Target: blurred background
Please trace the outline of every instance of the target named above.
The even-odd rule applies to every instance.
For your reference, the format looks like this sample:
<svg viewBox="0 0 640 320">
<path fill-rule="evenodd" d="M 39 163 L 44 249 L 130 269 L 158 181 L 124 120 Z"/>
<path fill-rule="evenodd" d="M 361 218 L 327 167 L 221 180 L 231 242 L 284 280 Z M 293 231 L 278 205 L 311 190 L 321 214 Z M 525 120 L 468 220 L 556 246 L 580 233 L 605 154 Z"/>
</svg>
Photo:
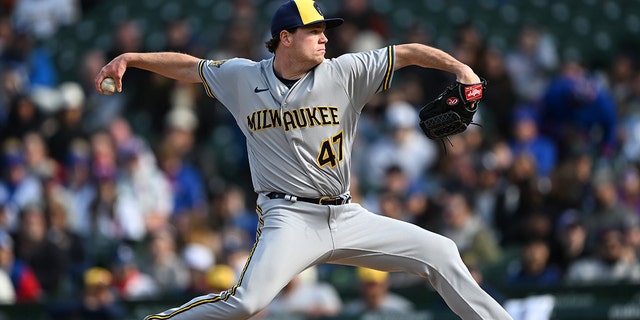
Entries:
<svg viewBox="0 0 640 320">
<path fill-rule="evenodd" d="M 391 89 L 374 97 L 362 112 L 355 149 L 351 190 L 354 199 L 375 212 L 415 224 L 453 239 L 477 281 L 513 315 L 514 319 L 640 319 L 640 1 L 634 0 L 401 0 L 318 1 L 327 15 L 346 19 L 342 27 L 328 30 L 328 57 L 406 42 L 418 42 L 438 47 L 474 68 L 489 84 L 475 121 L 480 124 L 442 143 L 427 140 L 418 127 L 417 111 L 455 79 L 448 73 L 411 67 L 396 71 Z M 126 72 L 122 93 L 109 96 L 96 94 L 92 81 L 102 66 L 122 52 L 173 50 L 214 60 L 241 57 L 257 60 L 271 58 L 265 48 L 271 15 L 282 1 L 256 0 L 131 1 L 71 0 L 1 0 L 0 14 L 0 319 L 136 319 L 178 305 L 198 295 L 233 287 L 255 240 L 257 219 L 244 139 L 225 107 L 208 97 L 200 85 L 184 84 L 131 68 Z M 295 278 L 257 319 L 457 319 L 426 281 L 415 276 L 320 264 Z"/>
</svg>

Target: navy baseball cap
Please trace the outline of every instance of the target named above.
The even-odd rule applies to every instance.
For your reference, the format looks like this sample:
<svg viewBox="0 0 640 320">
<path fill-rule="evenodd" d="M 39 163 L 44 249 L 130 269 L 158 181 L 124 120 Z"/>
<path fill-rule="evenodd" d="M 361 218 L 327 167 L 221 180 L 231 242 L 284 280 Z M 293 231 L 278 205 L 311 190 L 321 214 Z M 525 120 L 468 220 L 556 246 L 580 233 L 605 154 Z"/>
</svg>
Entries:
<svg viewBox="0 0 640 320">
<path fill-rule="evenodd" d="M 331 18 L 325 19 L 321 9 L 315 1 L 311 0 L 289 0 L 280 6 L 272 17 L 271 26 L 271 33 L 274 38 L 283 30 L 287 30 L 295 28 L 323 22 L 326 23 L 326 28 L 331 28 L 336 27 L 342 24 L 344 20 L 340 18 Z"/>
</svg>

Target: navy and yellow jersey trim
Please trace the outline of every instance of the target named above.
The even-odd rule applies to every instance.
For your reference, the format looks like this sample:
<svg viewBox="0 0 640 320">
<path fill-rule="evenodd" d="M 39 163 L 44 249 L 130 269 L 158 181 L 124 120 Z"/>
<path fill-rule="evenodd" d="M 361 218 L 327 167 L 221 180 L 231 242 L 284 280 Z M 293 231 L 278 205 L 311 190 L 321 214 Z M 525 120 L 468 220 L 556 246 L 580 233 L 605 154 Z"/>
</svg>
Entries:
<svg viewBox="0 0 640 320">
<path fill-rule="evenodd" d="M 393 46 L 388 46 L 387 49 L 388 59 L 388 63 L 387 70 L 385 74 L 384 81 L 383 79 L 382 91 L 385 91 L 389 89 L 391 82 L 394 69 L 395 57 L 395 47 Z"/>
<path fill-rule="evenodd" d="M 204 67 L 207 62 L 207 60 L 203 59 L 201 59 L 198 64 L 198 73 L 200 77 L 205 88 L 205 90 L 208 96 L 215 99 L 216 98 L 212 92 L 208 82 L 207 81 L 204 76 L 204 72 L 203 71 Z"/>
<path fill-rule="evenodd" d="M 227 301 L 231 296 L 235 295 L 237 289 L 242 283 L 243 279 L 252 257 L 258 244 L 264 223 L 263 217 L 263 210 L 257 205 L 256 210 L 259 216 L 256 239 L 247 259 L 237 283 L 231 288 L 216 295 L 211 298 L 199 300 L 189 304 L 185 305 L 166 315 L 152 315 L 145 318 L 145 320 L 164 320 L 169 319 L 179 314 L 204 304 L 213 303 L 220 301 Z"/>
</svg>

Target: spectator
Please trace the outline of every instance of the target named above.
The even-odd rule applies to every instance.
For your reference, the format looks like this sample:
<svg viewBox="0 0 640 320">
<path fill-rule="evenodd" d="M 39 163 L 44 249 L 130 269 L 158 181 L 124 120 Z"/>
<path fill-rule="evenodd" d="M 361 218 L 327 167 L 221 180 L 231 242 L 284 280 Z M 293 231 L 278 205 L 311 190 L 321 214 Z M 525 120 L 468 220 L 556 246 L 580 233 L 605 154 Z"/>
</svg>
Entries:
<svg viewBox="0 0 640 320">
<path fill-rule="evenodd" d="M 160 291 L 158 285 L 150 275 L 141 271 L 138 259 L 132 247 L 127 245 L 119 245 L 114 254 L 110 269 L 113 275 L 113 283 L 119 295 L 122 299 L 131 301 L 150 298 L 158 295 Z"/>
<path fill-rule="evenodd" d="M 557 155 L 556 146 L 554 142 L 539 132 L 538 124 L 535 113 L 532 107 L 522 107 L 514 111 L 513 122 L 511 126 L 513 129 L 513 138 L 510 142 L 510 147 L 515 157 L 524 154 L 532 157 L 535 162 L 536 170 L 539 177 L 548 177 L 552 172 L 556 165 L 557 159 Z"/>
<path fill-rule="evenodd" d="M 88 251 L 89 259 L 96 264 L 108 265 L 111 259 L 111 253 L 120 242 L 129 241 L 136 238 L 132 236 L 144 232 L 144 222 L 140 216 L 132 214 L 127 216 L 128 212 L 124 202 L 120 201 L 119 197 L 116 190 L 115 177 L 116 168 L 112 165 L 102 164 L 98 164 L 93 169 L 93 176 L 96 181 L 96 196 L 89 205 L 88 222 L 87 248 L 92 248 Z"/>
<path fill-rule="evenodd" d="M 559 216 L 556 222 L 554 237 L 551 256 L 551 262 L 559 267 L 564 277 L 572 264 L 578 260 L 584 259 L 591 255 L 590 249 L 587 245 L 588 231 L 584 224 L 584 218 L 582 213 L 574 209 L 568 209 Z"/>
<path fill-rule="evenodd" d="M 0 228 L 0 268 L 9 275 L 15 295 L 15 301 L 18 303 L 31 303 L 41 301 L 43 294 L 41 285 L 35 274 L 29 265 L 14 255 L 14 242 L 10 234 Z"/>
<path fill-rule="evenodd" d="M 563 276 L 558 267 L 550 263 L 550 248 L 547 242 L 541 239 L 531 239 L 521 247 L 519 261 L 513 261 L 512 265 L 508 271 L 506 283 L 513 286 L 523 285 L 530 286 L 547 286 L 559 284 Z"/>
<path fill-rule="evenodd" d="M 0 305 L 13 305 L 16 301 L 16 296 L 14 288 L 10 278 L 8 274 L 4 269 L 0 269 Z"/>
<path fill-rule="evenodd" d="M 256 37 L 267 36 L 262 33 L 256 33 L 253 28 L 257 22 L 250 19 L 232 19 L 226 27 L 225 33 L 221 38 L 218 46 L 215 51 L 209 54 L 217 59 L 228 59 L 236 56 L 239 57 L 251 58 L 258 57 L 263 55 L 262 47 L 256 45 Z"/>
<path fill-rule="evenodd" d="M 241 274 L 246 266 L 246 262 L 250 257 L 251 252 L 250 248 L 234 245 L 226 245 L 224 252 L 225 254 L 225 262 L 234 270 L 235 274 Z"/>
<path fill-rule="evenodd" d="M 67 222 L 69 229 L 80 236 L 85 239 L 89 237 L 90 231 L 90 207 L 97 195 L 97 188 L 91 172 L 91 159 L 89 142 L 85 139 L 80 139 L 70 142 L 70 151 L 65 160 L 64 165 L 65 176 L 63 181 L 66 192 L 69 198 L 68 204 Z"/>
<path fill-rule="evenodd" d="M 0 230 L 0 305 L 8 305 L 16 303 L 16 291 L 13 284 L 7 267 L 12 254 L 13 246 L 13 242 L 10 235 L 1 229 Z"/>
<path fill-rule="evenodd" d="M 7 122 L 2 131 L 2 135 L 3 139 L 12 138 L 21 140 L 27 132 L 39 132 L 42 128 L 43 123 L 46 119 L 46 115 L 42 112 L 31 97 L 25 94 L 19 94 L 10 100 L 9 109 L 7 117 Z"/>
<path fill-rule="evenodd" d="M 52 88 L 57 84 L 58 72 L 48 51 L 44 47 L 38 46 L 41 44 L 29 32 L 28 28 L 16 29 L 15 28 L 9 43 L 0 54 L 0 64 L 15 72 L 12 76 L 17 77 L 16 81 L 24 94 L 31 93 L 40 88 Z"/>
<path fill-rule="evenodd" d="M 478 181 L 477 162 L 477 158 L 480 152 L 477 145 L 474 145 L 472 139 L 468 139 L 468 137 L 477 135 L 474 128 L 462 134 L 451 136 L 449 146 L 443 145 L 442 148 L 446 148 L 446 155 L 440 158 L 438 169 L 433 171 L 437 176 L 439 186 L 446 189 L 471 190 L 477 186 Z M 496 149 L 503 148 L 498 144 L 496 144 Z"/>
<path fill-rule="evenodd" d="M 237 277 L 235 272 L 232 267 L 225 264 L 217 264 L 211 268 L 207 271 L 206 278 L 206 282 L 209 287 L 209 291 L 215 294 L 230 289 L 236 283 Z"/>
<path fill-rule="evenodd" d="M 548 202 L 559 208 L 575 208 L 585 212 L 593 210 L 593 199 L 591 186 L 594 163 L 593 158 L 588 154 L 586 150 L 580 148 L 571 153 L 568 158 L 562 159 L 558 159 L 559 161 L 551 176 L 551 188 L 547 197 Z"/>
<path fill-rule="evenodd" d="M 341 7 L 336 16 L 344 17 L 344 20 L 355 25 L 358 31 L 366 31 L 371 30 L 383 37 L 387 37 L 389 34 L 389 27 L 387 23 L 387 19 L 383 17 L 382 13 L 378 12 L 371 4 L 369 0 L 348 0 L 341 3 Z"/>
<path fill-rule="evenodd" d="M 368 164 L 366 165 L 368 184 L 377 188 L 381 187 L 380 183 L 383 179 L 385 170 L 392 165 L 398 165 L 407 176 L 410 181 L 418 181 L 430 168 L 435 165 L 438 155 L 437 145 L 432 141 L 428 140 L 418 127 L 418 113 L 413 106 L 403 101 L 397 101 L 389 104 L 385 113 L 387 124 L 390 130 L 389 136 L 381 139 L 372 145 L 368 151 L 369 157 Z"/>
<path fill-rule="evenodd" d="M 140 139 L 130 139 L 120 148 L 118 156 L 121 170 L 116 179 L 116 186 L 119 200 L 124 205 L 120 208 L 127 211 L 126 218 L 122 216 L 121 222 L 125 224 L 125 220 L 136 216 L 144 222 L 142 228 L 138 228 L 127 235 L 132 240 L 141 241 L 147 233 L 166 227 L 170 216 L 173 204 L 173 196 L 168 180 L 165 175 L 157 166 L 154 155 L 146 151 L 146 144 Z"/>
<path fill-rule="evenodd" d="M 169 141 L 165 141 L 159 146 L 158 155 L 159 167 L 165 174 L 169 182 L 174 199 L 170 219 L 178 229 L 182 233 L 186 232 L 186 228 L 191 224 L 193 219 L 201 219 L 206 215 L 207 209 L 206 189 L 204 183 L 204 177 L 198 168 L 189 161 L 178 147 Z"/>
<path fill-rule="evenodd" d="M 75 300 L 64 303 L 57 303 L 49 308 L 49 315 L 55 319 L 81 320 L 88 319 L 115 320 L 125 318 L 125 310 L 113 286 L 113 276 L 109 270 L 101 267 L 93 267 L 84 272 L 83 278 L 83 288 L 81 296 L 79 300 Z"/>
<path fill-rule="evenodd" d="M 593 210 L 587 213 L 586 223 L 591 235 L 596 236 L 601 229 L 614 228 L 621 228 L 631 219 L 637 219 L 637 214 L 629 207 L 622 202 L 618 193 L 617 184 L 614 174 L 610 169 L 603 168 L 597 170 L 592 180 L 593 192 L 595 203 Z M 596 242 L 593 236 L 589 241 L 590 245 Z"/>
<path fill-rule="evenodd" d="M 472 23 L 467 21 L 459 24 L 455 29 L 454 34 L 454 42 L 452 50 L 454 57 L 468 65 L 475 70 L 481 70 L 482 57 L 486 48 L 482 35 L 477 26 Z"/>
<path fill-rule="evenodd" d="M 271 316 L 302 316 L 310 318 L 329 317 L 335 317 L 341 312 L 342 306 L 341 298 L 336 290 L 331 284 L 317 281 L 317 271 L 314 266 L 302 272 L 288 283 L 282 290 L 273 300 L 267 308 L 266 313 Z"/>
<path fill-rule="evenodd" d="M 78 1 L 68 0 L 18 0 L 14 8 L 13 17 L 16 28 L 27 31 L 36 38 L 41 39 L 45 39 L 53 36 L 60 27 L 73 24 L 79 19 L 81 13 Z"/>
<path fill-rule="evenodd" d="M 492 89 L 483 93 L 483 97 L 479 111 L 483 120 L 483 129 L 488 137 L 492 137 L 494 132 L 499 136 L 492 140 L 508 140 L 512 138 L 512 132 L 509 131 L 512 126 L 513 110 L 517 100 L 516 88 L 506 67 L 504 55 L 501 49 L 493 47 L 488 47 L 483 53 L 479 73 L 485 78 Z"/>
<path fill-rule="evenodd" d="M 637 63 L 633 54 L 627 52 L 623 52 L 614 56 L 607 71 L 607 86 L 610 90 L 619 108 L 621 119 L 635 112 L 626 108 L 630 106 L 628 103 L 633 99 L 633 88 L 632 90 L 633 79 L 637 70 Z"/>
<path fill-rule="evenodd" d="M 0 15 L 0 55 L 2 55 L 9 45 L 13 38 L 15 34 L 15 29 L 13 25 L 12 17 L 10 13 L 11 9 L 4 11 Z M 6 81 L 5 76 L 2 72 L 4 70 L 0 70 L 0 78 L 1 88 L 8 91 L 0 91 L 0 106 L 6 107 L 6 98 L 10 96 L 14 93 L 11 86 L 6 86 L 12 83 L 12 81 Z M 0 10 L 4 10 L 1 6 Z"/>
<path fill-rule="evenodd" d="M 257 235 L 258 217 L 255 211 L 249 210 L 247 206 L 246 192 L 237 185 L 228 185 L 221 195 L 213 199 L 214 203 L 213 207 L 215 215 L 217 228 L 221 230 L 223 234 L 225 245 L 236 246 L 243 248 L 250 248 L 254 241 Z M 227 235 L 231 237 L 226 238 Z"/>
<path fill-rule="evenodd" d="M 618 180 L 618 184 L 620 201 L 626 206 L 635 211 L 638 218 L 640 218 L 640 173 L 635 165 L 629 165 L 625 168 L 620 169 L 620 176 Z"/>
<path fill-rule="evenodd" d="M 423 180 L 415 181 L 411 181 L 398 165 L 392 165 L 385 170 L 383 186 L 381 190 L 376 190 L 369 193 L 367 201 L 365 205 L 373 210 L 394 218 L 417 223 L 423 219 L 428 207 L 428 201 L 425 190 L 428 186 L 423 186 Z"/>
<path fill-rule="evenodd" d="M 76 293 L 81 287 L 82 281 L 82 274 L 89 262 L 86 257 L 86 249 L 83 240 L 79 235 L 69 228 L 67 223 L 68 205 L 68 201 L 66 198 L 50 196 L 47 201 L 46 217 L 48 222 L 47 239 L 59 250 L 60 258 L 62 262 L 63 272 L 61 275 L 61 282 L 59 292 L 59 296 L 67 296 Z"/>
<path fill-rule="evenodd" d="M 49 146 L 47 145 L 43 135 L 39 131 L 27 132 L 23 137 L 24 158 L 27 168 L 30 174 L 41 179 L 47 178 L 60 179 L 62 175 L 62 169 L 59 163 L 49 155 Z"/>
<path fill-rule="evenodd" d="M 498 226 L 497 220 L 498 212 L 502 212 L 505 210 L 504 189 L 506 185 L 506 179 L 495 161 L 491 152 L 484 152 L 482 156 L 482 160 L 476 162 L 476 170 L 478 174 L 477 185 L 472 194 L 473 198 L 473 206 L 478 215 L 485 224 L 493 226 Z M 500 238 L 503 235 L 499 234 Z"/>
<path fill-rule="evenodd" d="M 106 131 L 98 131 L 91 134 L 89 138 L 91 154 L 92 169 L 96 169 L 114 168 L 114 175 L 117 164 L 117 159 L 116 144 L 112 135 Z M 99 173 L 97 171 L 93 173 Z"/>
<path fill-rule="evenodd" d="M 512 239 L 515 240 L 520 244 L 527 243 L 533 240 L 542 240 L 546 242 L 552 242 L 554 226 L 555 212 L 534 211 L 536 210 L 525 213 L 520 219 L 520 223 L 515 229 L 518 235 Z"/>
<path fill-rule="evenodd" d="M 503 210 L 496 212 L 496 226 L 503 236 L 501 240 L 503 244 L 522 240 L 522 236 L 519 232 L 523 230 L 521 227 L 526 225 L 526 220 L 532 213 L 545 211 L 545 196 L 547 191 L 538 176 L 533 158 L 528 154 L 521 154 L 514 158 L 512 163 L 505 174 L 507 179 L 502 195 L 504 203 Z M 519 228 L 513 228 L 514 225 Z"/>
<path fill-rule="evenodd" d="M 328 31 L 330 39 L 336 39 L 336 43 L 328 48 L 328 57 L 334 57 L 350 51 L 350 47 L 357 37 L 361 34 L 371 32 L 380 37 L 386 37 L 389 33 L 389 26 L 382 12 L 379 12 L 371 5 L 369 0 L 348 0 L 340 3 L 340 7 L 337 16 L 343 17 L 345 21 L 339 32 Z"/>
<path fill-rule="evenodd" d="M 636 219 L 630 219 L 626 225 L 622 229 L 623 234 L 625 243 L 630 246 L 633 253 L 638 257 L 640 257 L 640 222 Z"/>
<path fill-rule="evenodd" d="M 382 190 L 377 197 L 378 201 L 378 205 L 376 209 L 380 214 L 392 218 L 405 221 L 410 221 L 411 219 L 407 210 L 405 203 L 405 198 L 400 194 L 393 192 L 389 190 Z"/>
<path fill-rule="evenodd" d="M 18 228 L 14 238 L 15 242 L 14 252 L 16 257 L 30 266 L 42 287 L 43 293 L 50 297 L 55 297 L 63 287 L 62 285 L 68 271 L 67 266 L 68 261 L 61 247 L 51 239 L 47 237 L 48 228 L 44 208 L 40 205 L 33 204 L 26 207 L 20 212 Z"/>
<path fill-rule="evenodd" d="M 134 151 L 138 153 L 145 165 L 155 166 L 156 162 L 155 158 L 150 147 L 145 139 L 134 131 L 129 120 L 123 117 L 117 117 L 108 123 L 108 133 L 113 143 L 113 147 L 115 148 L 116 156 L 121 156 Z"/>
<path fill-rule="evenodd" d="M 412 312 L 415 308 L 414 303 L 404 297 L 390 291 L 388 279 L 389 276 L 387 272 L 358 267 L 356 271 L 358 282 L 359 295 L 356 299 L 346 302 L 342 314 L 354 316 L 360 316 L 373 313 L 390 315 L 397 314 L 406 314 Z"/>
<path fill-rule="evenodd" d="M 576 145 L 591 148 L 591 154 L 595 156 L 612 156 L 617 144 L 616 135 L 616 127 L 618 122 L 615 102 L 606 87 L 591 75 L 587 69 L 579 63 L 574 61 L 567 61 L 563 66 L 561 73 L 551 81 L 545 91 L 542 101 L 541 127 L 546 135 L 558 142 L 558 150 L 565 152 L 560 154 L 560 158 L 564 158 L 567 151 L 574 149 Z M 594 135 L 592 130 L 597 130 L 600 134 Z"/>
<path fill-rule="evenodd" d="M 167 228 L 155 231 L 150 234 L 149 240 L 147 246 L 147 263 L 144 264 L 143 271 L 151 276 L 158 285 L 161 292 L 167 296 L 173 296 L 184 293 L 189 285 L 190 277 L 189 271 L 187 266 L 179 255 L 176 240 L 176 236 L 172 229 Z"/>
<path fill-rule="evenodd" d="M 192 25 L 188 19 L 181 18 L 177 18 L 166 24 L 164 31 L 166 38 L 166 43 L 163 50 L 167 51 L 182 52 L 193 54 L 197 56 L 203 56 L 204 54 L 203 49 L 196 33 Z"/>
<path fill-rule="evenodd" d="M 6 228 L 10 231 L 15 231 L 17 227 L 19 212 L 24 209 L 27 205 L 41 201 L 43 194 L 42 186 L 37 178 L 29 173 L 20 142 L 11 140 L 6 142 L 3 158 L 2 179 L 0 179 L 0 195 L 5 194 L 5 206 L 7 221 Z"/>
<path fill-rule="evenodd" d="M 8 216 L 7 203 L 7 195 L 1 192 L 3 192 L 4 191 L 0 191 L 0 230 L 8 230 L 8 224 L 9 226 L 8 220 L 9 220 Z"/>
<path fill-rule="evenodd" d="M 84 288 L 82 300 L 81 319 L 98 319 L 111 320 L 122 319 L 125 313 L 124 309 L 118 296 L 113 287 L 113 275 L 106 269 L 99 267 L 93 267 L 85 272 L 84 277 Z"/>
<path fill-rule="evenodd" d="M 517 37 L 517 43 L 515 47 L 509 49 L 505 58 L 505 63 L 508 71 L 514 82 L 518 100 L 526 103 L 535 102 L 540 98 L 549 82 L 550 76 L 558 69 L 558 50 L 551 34 L 546 33 L 540 27 L 529 24 L 525 24 L 519 29 Z"/>
<path fill-rule="evenodd" d="M 61 109 L 57 111 L 56 118 L 55 131 L 50 133 L 50 137 L 47 142 L 48 143 L 51 156 L 59 163 L 64 163 L 66 157 L 70 151 L 70 143 L 76 139 L 80 139 L 86 137 L 87 133 L 84 129 L 82 123 L 85 105 L 85 96 L 84 92 L 79 84 L 75 82 L 66 82 L 59 85 L 58 90 L 62 97 Z"/>
<path fill-rule="evenodd" d="M 164 120 L 165 125 L 164 130 L 164 134 L 160 143 L 166 143 L 172 145 L 181 156 L 191 161 L 195 160 L 192 153 L 196 144 L 196 139 L 195 132 L 199 125 L 199 120 L 194 112 L 188 107 L 175 107 L 166 117 Z"/>
<path fill-rule="evenodd" d="M 188 269 L 190 281 L 186 289 L 188 294 L 195 296 L 209 293 L 209 289 L 207 281 L 207 273 L 216 263 L 216 258 L 211 248 L 202 243 L 190 242 L 192 243 L 187 243 L 182 251 L 182 258 Z"/>
<path fill-rule="evenodd" d="M 577 261 L 570 266 L 566 277 L 567 283 L 584 285 L 591 284 L 613 284 L 623 282 L 637 283 L 640 279 L 640 265 L 634 252 L 624 241 L 620 230 L 610 228 L 601 230 L 598 235 L 598 240 L 594 255 Z"/>
<path fill-rule="evenodd" d="M 629 99 L 623 104 L 619 105 L 619 118 L 621 121 L 620 125 L 621 147 L 620 153 L 629 161 L 636 162 L 640 159 L 640 135 L 636 134 L 637 131 L 640 124 L 640 72 L 636 72 L 631 81 Z"/>
<path fill-rule="evenodd" d="M 478 217 L 470 206 L 469 201 L 463 193 L 457 192 L 453 192 L 446 197 L 443 215 L 443 225 L 438 232 L 449 238 L 455 242 L 465 263 L 483 265 L 497 262 L 501 257 L 502 251 L 497 241 L 495 232 Z"/>
</svg>

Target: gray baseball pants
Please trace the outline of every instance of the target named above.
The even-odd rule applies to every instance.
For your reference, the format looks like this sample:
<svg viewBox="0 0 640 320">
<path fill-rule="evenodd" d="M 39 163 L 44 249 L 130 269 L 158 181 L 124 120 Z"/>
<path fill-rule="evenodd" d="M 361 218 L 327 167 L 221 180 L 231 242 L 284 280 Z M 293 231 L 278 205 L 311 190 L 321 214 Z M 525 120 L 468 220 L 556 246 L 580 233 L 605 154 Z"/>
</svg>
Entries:
<svg viewBox="0 0 640 320">
<path fill-rule="evenodd" d="M 182 306 L 144 318 L 148 320 L 181 320 L 248 319 L 266 306 L 292 278 L 310 266 L 325 263 L 359 266 L 388 271 L 401 271 L 425 277 L 454 312 L 463 319 L 489 319 L 493 320 L 512 319 L 506 311 L 476 283 L 461 259 L 456 246 L 450 239 L 409 223 L 375 214 L 355 203 L 335 206 L 319 205 L 299 201 L 294 203 L 280 199 L 270 199 L 260 194 L 258 201 L 258 211 L 260 223 L 256 242 L 237 284 L 225 292 L 197 297 Z"/>
</svg>

